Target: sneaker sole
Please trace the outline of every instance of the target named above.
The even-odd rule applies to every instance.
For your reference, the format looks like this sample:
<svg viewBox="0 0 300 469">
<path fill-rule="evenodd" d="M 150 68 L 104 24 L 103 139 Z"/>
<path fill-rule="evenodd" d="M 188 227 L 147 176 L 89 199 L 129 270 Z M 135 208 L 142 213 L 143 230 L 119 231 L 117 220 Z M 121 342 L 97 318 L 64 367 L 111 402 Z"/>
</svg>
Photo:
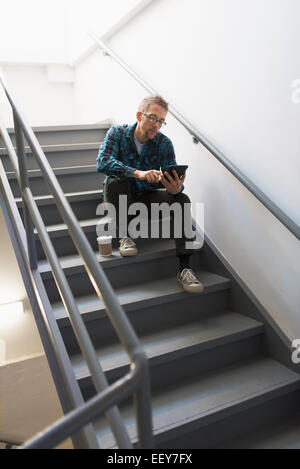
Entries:
<svg viewBox="0 0 300 469">
<path fill-rule="evenodd" d="M 137 254 L 137 250 L 135 250 L 131 249 L 133 250 L 122 251 L 124 252 L 120 251 L 121 256 L 123 257 L 127 257 L 136 256 Z"/>
<path fill-rule="evenodd" d="M 194 287 L 188 286 L 183 285 L 181 281 L 177 278 L 178 283 L 181 285 L 185 292 L 190 293 L 202 293 L 204 289 L 203 285 L 201 284 Z"/>
</svg>

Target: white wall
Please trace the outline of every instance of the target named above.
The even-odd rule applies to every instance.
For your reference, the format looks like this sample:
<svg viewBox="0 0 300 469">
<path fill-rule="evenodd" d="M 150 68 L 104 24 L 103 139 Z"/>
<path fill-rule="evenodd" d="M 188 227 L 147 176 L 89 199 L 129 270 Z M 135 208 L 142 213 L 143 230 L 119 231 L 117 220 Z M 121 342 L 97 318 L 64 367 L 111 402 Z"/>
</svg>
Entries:
<svg viewBox="0 0 300 469">
<path fill-rule="evenodd" d="M 300 224 L 298 177 L 300 167 L 300 140 L 298 136 L 299 108 L 291 101 L 291 81 L 300 76 L 300 55 L 298 19 L 300 14 L 300 3 L 296 0 L 226 0 L 186 0 L 160 0 L 111 40 L 112 47 L 139 72 L 150 81 L 154 88 L 159 89 L 172 99 L 172 103 L 234 162 L 296 221 Z M 146 36 L 152 33 L 154 37 L 149 41 Z"/>
<path fill-rule="evenodd" d="M 88 36 L 87 31 L 96 28 L 100 35 L 104 34 L 131 10 L 135 11 L 150 0 L 77 0 L 9 0 L 0 0 L 1 21 L 0 36 L 0 43 L 6 47 L 0 47 L 0 69 L 18 101 L 23 112 L 31 125 L 47 125 L 74 124 L 82 122 L 82 115 L 77 116 L 76 99 L 73 88 L 73 68 L 72 64 L 94 41 Z M 11 126 L 13 121 L 10 108 L 0 86 L 0 115 L 6 126 Z"/>
<path fill-rule="evenodd" d="M 66 16 L 68 9 L 67 0 L 0 0 L 1 21 L 0 36 L 0 62 L 64 62 L 68 60 L 68 45 L 65 40 L 66 30 Z"/>
<path fill-rule="evenodd" d="M 23 301 L 24 305 L 24 313 L 20 315 L 13 314 L 11 317 L 7 317 L 4 313 L 0 314 L 0 340 L 5 342 L 6 348 L 6 361 L 11 362 L 18 359 L 32 356 L 43 352 L 43 348 L 31 309 L 15 255 L 2 210 L 0 207 L 0 230 L 1 234 L 0 253 L 1 264 L 0 275 L 0 305 L 19 301 Z"/>
<path fill-rule="evenodd" d="M 297 223 L 300 224 L 299 152 L 300 148 L 299 130 L 300 106 L 293 102 L 291 82 L 300 76 L 299 29 L 300 3 L 296 0 L 200 0 L 160 0 L 115 35 L 109 45 L 155 89 L 160 92 L 197 128 L 208 138 Z M 290 338 L 300 337 L 299 303 L 300 251 L 299 242 L 278 222 L 215 160 L 200 145 L 194 146 L 184 130 L 170 119 L 167 132 L 175 142 L 179 161 L 191 165 L 186 185 L 194 203 L 205 202 L 205 230 L 221 252 Z M 98 51 L 77 67 L 75 88 L 78 97 L 79 113 L 83 121 L 96 121 L 113 115 L 118 122 L 133 122 L 138 103 L 145 92 Z"/>
<path fill-rule="evenodd" d="M 24 313 L 13 310 L 8 313 L 0 310 L 0 440 L 21 443 L 43 430 L 57 420 L 62 418 L 63 414 L 44 352 L 35 321 L 29 302 L 6 225 L 2 210 L 0 207 L 0 231 L 1 235 L 0 252 L 1 265 L 0 272 L 0 305 L 22 301 L 24 306 Z M 61 444 L 59 448 L 72 448 L 72 441 L 68 440 Z"/>
<path fill-rule="evenodd" d="M 2 71 L 14 99 L 29 125 L 33 126 L 52 125 L 75 124 L 78 122 L 77 115 L 77 110 L 73 84 L 73 69 L 67 65 L 29 65 L 7 64 L 2 66 Z M 0 98 L 0 107 L 1 117 L 4 123 L 7 127 L 11 127 L 13 123 L 11 108 L 3 92 Z"/>
<path fill-rule="evenodd" d="M 146 0 L 30 0 L 0 0 L 1 21 L 0 36 L 0 44 L 4 46 L 0 48 L 0 63 L 67 63 L 72 62 L 93 42 L 86 32 L 91 28 L 96 28 L 101 35 L 130 10 Z"/>
<path fill-rule="evenodd" d="M 67 13 L 67 33 L 68 53 L 69 61 L 74 62 L 80 54 L 85 52 L 88 47 L 94 43 L 87 33 L 90 30 L 96 30 L 101 35 L 111 28 L 118 20 L 126 15 L 128 11 L 135 7 L 140 3 L 146 1 L 144 0 L 71 0 L 65 0 L 68 6 Z"/>
<path fill-rule="evenodd" d="M 97 122 L 108 118 L 116 122 L 135 122 L 135 116 L 138 104 L 145 94 L 144 89 L 136 84 L 136 83 L 127 73 L 108 57 L 104 57 L 101 51 L 99 49 L 75 69 L 76 76 L 75 85 L 74 85 L 78 108 L 78 114 L 82 122 Z"/>
<path fill-rule="evenodd" d="M 25 360 L 18 360 L 14 362 L 0 366 L 0 440 L 18 443 L 22 443 L 31 438 L 64 416 L 58 399 L 47 361 L 45 356 L 39 355 Z M 68 439 L 59 446 L 59 449 L 73 449 L 72 442 Z"/>
</svg>

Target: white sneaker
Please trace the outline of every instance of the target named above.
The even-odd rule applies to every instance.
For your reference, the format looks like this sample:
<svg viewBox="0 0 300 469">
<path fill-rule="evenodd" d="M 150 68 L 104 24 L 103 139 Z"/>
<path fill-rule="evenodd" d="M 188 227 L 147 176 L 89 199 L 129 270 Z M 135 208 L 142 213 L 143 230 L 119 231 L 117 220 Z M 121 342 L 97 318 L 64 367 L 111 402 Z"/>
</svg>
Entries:
<svg viewBox="0 0 300 469">
<path fill-rule="evenodd" d="M 125 237 L 120 240 L 120 245 L 119 249 L 121 256 L 125 257 L 129 256 L 133 256 L 137 255 L 137 248 L 135 242 L 129 237 Z"/>
<path fill-rule="evenodd" d="M 192 270 L 193 269 L 189 269 L 185 268 L 182 272 L 178 272 L 177 277 L 178 282 L 180 283 L 185 291 L 189 293 L 201 293 L 203 290 L 203 284 L 197 279 Z"/>
</svg>

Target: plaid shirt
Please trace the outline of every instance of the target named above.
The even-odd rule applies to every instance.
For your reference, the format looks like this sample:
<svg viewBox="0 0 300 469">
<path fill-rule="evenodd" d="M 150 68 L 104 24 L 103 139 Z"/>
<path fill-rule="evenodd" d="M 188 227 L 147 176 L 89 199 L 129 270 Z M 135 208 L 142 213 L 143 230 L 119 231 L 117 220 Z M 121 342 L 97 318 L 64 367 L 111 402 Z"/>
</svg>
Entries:
<svg viewBox="0 0 300 469">
<path fill-rule="evenodd" d="M 133 139 L 134 133 L 137 123 L 131 126 L 126 125 L 114 126 L 109 129 L 103 142 L 100 147 L 97 162 L 97 170 L 104 173 L 108 176 L 112 176 L 118 178 L 129 178 L 129 180 L 132 192 L 137 193 L 156 190 L 163 186 L 159 183 L 150 183 L 130 177 L 136 169 L 144 171 L 153 169 L 166 171 L 170 165 L 176 165 L 175 153 L 173 145 L 170 139 L 159 131 L 153 139 L 147 141 L 144 145 L 140 156 L 138 153 Z"/>
</svg>

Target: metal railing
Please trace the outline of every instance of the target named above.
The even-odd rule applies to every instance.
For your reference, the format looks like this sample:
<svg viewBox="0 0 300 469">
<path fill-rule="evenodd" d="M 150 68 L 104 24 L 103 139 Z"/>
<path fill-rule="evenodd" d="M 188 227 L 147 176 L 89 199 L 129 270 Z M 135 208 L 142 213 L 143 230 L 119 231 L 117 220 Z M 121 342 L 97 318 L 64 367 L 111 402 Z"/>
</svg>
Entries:
<svg viewBox="0 0 300 469">
<path fill-rule="evenodd" d="M 194 143 L 200 143 L 234 176 L 273 214 L 299 241 L 300 239 L 300 227 L 281 209 L 243 173 L 229 160 L 210 142 L 197 130 L 171 105 L 169 105 L 169 113 L 190 133 L 193 138 Z M 113 59 L 128 73 L 143 87 L 151 94 L 156 94 L 156 91 L 140 77 L 114 52 L 93 32 L 91 30 L 88 35 L 98 44 L 99 48 L 103 50 L 105 54 Z"/>
<path fill-rule="evenodd" d="M 33 273 L 38 267 L 34 228 L 35 227 L 53 274 L 54 279 L 82 353 L 88 365 L 94 385 L 98 394 L 86 403 L 73 410 L 69 414 L 34 438 L 24 444 L 23 448 L 42 448 L 53 447 L 105 412 L 118 446 L 122 448 L 132 448 L 132 444 L 116 404 L 133 393 L 136 413 L 138 440 L 138 446 L 142 448 L 153 448 L 150 382 L 147 357 L 112 288 L 102 268 L 98 262 L 64 194 L 42 149 L 32 130 L 27 124 L 15 102 L 4 79 L 0 73 L 0 81 L 13 111 L 17 156 L 5 126 L 0 124 L 0 132 L 21 189 L 29 268 Z M 85 268 L 97 294 L 103 301 L 109 318 L 131 361 L 131 369 L 129 373 L 109 386 L 79 311 L 75 300 L 56 253 L 29 186 L 29 182 L 24 142 L 24 135 L 52 195 L 62 218 L 67 226 L 71 237 L 79 253 L 83 259 Z M 7 188 L 8 182 L 3 170 L 2 175 Z"/>
</svg>

